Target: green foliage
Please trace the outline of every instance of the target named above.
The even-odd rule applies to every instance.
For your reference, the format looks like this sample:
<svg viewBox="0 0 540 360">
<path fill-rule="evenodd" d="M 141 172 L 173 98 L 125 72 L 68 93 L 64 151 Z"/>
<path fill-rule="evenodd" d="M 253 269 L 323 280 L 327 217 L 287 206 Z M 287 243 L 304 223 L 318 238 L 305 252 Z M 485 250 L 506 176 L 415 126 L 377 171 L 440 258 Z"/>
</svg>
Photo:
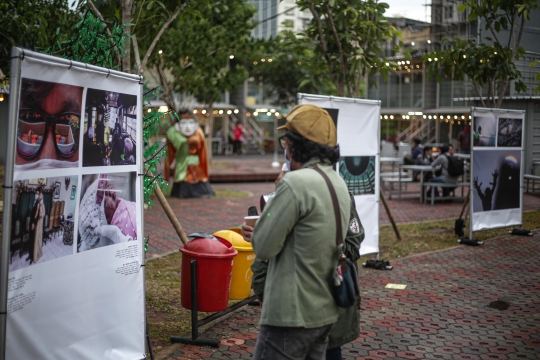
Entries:
<svg viewBox="0 0 540 360">
<path fill-rule="evenodd" d="M 389 39 L 394 39 L 400 34 L 389 22 L 384 14 L 389 5 L 375 0 L 298 0 L 297 3 L 302 10 L 309 9 L 313 15 L 313 19 L 306 31 L 306 36 L 315 42 L 315 56 L 321 56 L 326 62 L 330 75 L 339 95 L 353 97 L 359 96 L 365 77 L 374 74 L 376 70 L 384 76 L 392 71 L 392 66 L 383 65 L 388 61 L 383 55 L 384 51 L 382 45 Z M 399 48 L 400 41 L 395 46 L 396 52 Z"/>
<path fill-rule="evenodd" d="M 297 37 L 291 30 L 283 31 L 275 38 L 256 40 L 253 61 L 245 64 L 250 76 L 262 81 L 268 89 L 267 96 L 277 99 L 272 105 L 288 108 L 297 103 L 297 93 L 301 92 L 317 94 L 338 95 L 328 73 L 326 64 L 320 56 L 315 54 L 313 41 L 304 37 Z"/>
<path fill-rule="evenodd" d="M 200 103 L 211 104 L 219 100 L 223 92 L 233 90 L 247 78 L 247 71 L 242 64 L 252 59 L 250 55 L 252 47 L 249 41 L 250 33 L 255 24 L 252 19 L 255 11 L 247 2 L 234 0 L 215 1 L 210 5 L 204 2 L 193 3 L 191 11 L 198 13 L 200 17 L 184 17 L 175 23 L 163 37 L 160 46 L 163 51 L 162 55 L 154 55 L 151 59 L 150 63 L 161 69 L 169 69 L 173 77 L 172 88 L 178 93 L 185 93 L 192 94 Z M 234 55 L 234 59 L 230 60 L 229 55 Z"/>
<path fill-rule="evenodd" d="M 124 41 L 127 34 L 124 29 L 129 25 L 120 25 L 116 22 L 110 23 L 106 23 L 98 19 L 88 11 L 74 27 L 77 33 L 73 38 L 63 41 L 56 39 L 51 47 L 44 51 L 49 54 L 98 66 L 114 69 L 118 69 L 121 65 L 115 59 L 117 54 L 125 55 L 124 45 Z M 110 35 L 108 34 L 107 29 L 109 29 Z M 57 32 L 56 37 L 60 36 Z"/>
<path fill-rule="evenodd" d="M 428 77 L 435 76 L 438 82 L 443 75 L 458 80 L 470 79 L 481 99 L 486 92 L 487 100 L 482 100 L 483 106 L 494 107 L 500 107 L 508 85 L 511 81 L 515 80 L 515 90 L 519 92 L 526 91 L 527 87 L 521 79 L 521 73 L 514 64 L 526 51 L 520 45 L 524 26 L 526 21 L 530 20 L 530 13 L 540 7 L 536 0 L 487 0 L 481 1 L 469 0 L 458 8 L 461 12 L 469 9 L 468 21 L 474 21 L 480 19 L 485 29 L 491 33 L 491 37 L 486 37 L 487 44 L 476 44 L 475 42 L 456 39 L 449 41 L 451 45 L 450 49 L 425 54 L 424 59 L 428 64 L 426 68 Z M 508 36 L 505 41 L 501 41 L 500 32 L 504 30 Z M 535 80 L 540 80 L 540 74 Z M 439 60 L 429 62 L 435 58 Z"/>
<path fill-rule="evenodd" d="M 18 46 L 37 51 L 41 51 L 51 45 L 54 38 L 60 41 L 70 38 L 76 33 L 74 26 L 78 20 L 74 11 L 69 8 L 67 0 L 2 0 L 0 3 L 0 68 L 5 75 L 9 76 L 9 71 L 11 51 L 11 46 Z"/>
</svg>

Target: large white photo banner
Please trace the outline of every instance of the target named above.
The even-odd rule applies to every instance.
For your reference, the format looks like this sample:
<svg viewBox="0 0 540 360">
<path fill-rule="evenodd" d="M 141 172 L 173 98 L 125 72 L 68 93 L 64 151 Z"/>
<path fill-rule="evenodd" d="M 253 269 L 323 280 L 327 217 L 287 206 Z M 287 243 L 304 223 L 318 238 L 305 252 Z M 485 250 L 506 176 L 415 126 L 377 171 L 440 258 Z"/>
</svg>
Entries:
<svg viewBox="0 0 540 360">
<path fill-rule="evenodd" d="M 16 137 L 10 144 L 14 147 L 12 199 L 5 199 L 5 209 L 11 210 L 11 235 L 9 260 L 5 355 L 8 360 L 32 359 L 73 360 L 117 359 L 136 360 L 145 358 L 144 260 L 141 174 L 142 164 L 142 108 L 140 80 L 127 76 L 71 66 L 63 61 L 31 52 L 16 60 L 21 62 L 19 101 L 16 111 Z"/>
<path fill-rule="evenodd" d="M 473 108 L 472 113 L 471 139 L 472 157 L 471 185 L 472 184 L 471 210 L 472 231 L 512 226 L 522 224 L 523 196 L 523 133 L 525 117 L 524 111 L 518 111 L 499 109 Z"/>
<path fill-rule="evenodd" d="M 299 94 L 299 104 L 312 104 L 322 107 L 328 111 L 336 123 L 338 143 L 340 147 L 341 157 L 336 169 L 345 181 L 350 192 L 354 195 L 357 211 L 365 231 L 365 238 L 361 245 L 360 255 L 379 253 L 379 184 L 377 180 L 379 176 L 379 132 L 380 102 L 368 100 L 304 94 Z"/>
</svg>

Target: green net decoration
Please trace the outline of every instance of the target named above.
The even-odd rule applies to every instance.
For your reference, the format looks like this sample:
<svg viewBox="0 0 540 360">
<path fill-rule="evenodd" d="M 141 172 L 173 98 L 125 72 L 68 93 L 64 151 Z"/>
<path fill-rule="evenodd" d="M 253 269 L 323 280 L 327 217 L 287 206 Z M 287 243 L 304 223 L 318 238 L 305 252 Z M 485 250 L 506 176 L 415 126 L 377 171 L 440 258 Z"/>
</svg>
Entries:
<svg viewBox="0 0 540 360">
<path fill-rule="evenodd" d="M 124 47 L 124 40 L 126 36 L 131 36 L 123 29 L 133 24 L 123 24 L 104 22 L 94 16 L 90 11 L 81 16 L 81 21 L 76 25 L 77 35 L 71 39 L 61 42 L 56 39 L 60 33 L 58 29 L 53 45 L 47 49 L 46 53 L 64 58 L 111 69 L 121 69 L 121 64 L 114 65 L 119 51 L 123 58 L 126 54 Z M 171 124 L 178 120 L 177 112 L 171 111 L 163 113 L 154 110 L 144 114 L 143 125 L 143 152 L 145 169 L 144 180 L 144 202 L 148 207 L 153 206 L 151 199 L 157 185 L 167 191 L 168 183 L 161 174 L 157 172 L 158 166 L 166 156 L 166 145 L 161 147 L 159 141 L 153 141 L 162 126 Z M 143 93 L 143 106 L 151 106 L 149 95 L 160 97 L 158 87 Z"/>
<path fill-rule="evenodd" d="M 124 48 L 124 40 L 126 36 L 131 36 L 124 29 L 132 24 L 122 24 L 105 22 L 97 18 L 90 12 L 86 12 L 75 26 L 76 36 L 68 40 L 61 42 L 57 40 L 60 29 L 57 29 L 54 40 L 53 45 L 45 50 L 46 53 L 64 58 L 107 68 L 121 70 L 121 63 L 115 64 L 118 52 L 122 58 L 127 54 Z"/>
<path fill-rule="evenodd" d="M 168 190 L 169 183 L 163 177 L 161 173 L 157 174 L 158 164 L 162 164 L 162 159 L 166 158 L 167 144 L 161 146 L 159 141 L 155 141 L 154 137 L 159 134 L 160 128 L 165 125 L 170 125 L 178 120 L 178 114 L 172 110 L 165 112 L 160 112 L 153 110 L 145 114 L 143 125 L 144 159 L 145 157 L 144 196 L 145 204 L 149 207 L 154 205 L 150 198 L 155 190 L 156 185 L 160 186 L 163 190 Z M 160 96 L 157 92 L 160 88 L 155 88 L 144 93 L 143 98 L 143 106 L 147 106 L 151 105 L 149 95 Z"/>
</svg>

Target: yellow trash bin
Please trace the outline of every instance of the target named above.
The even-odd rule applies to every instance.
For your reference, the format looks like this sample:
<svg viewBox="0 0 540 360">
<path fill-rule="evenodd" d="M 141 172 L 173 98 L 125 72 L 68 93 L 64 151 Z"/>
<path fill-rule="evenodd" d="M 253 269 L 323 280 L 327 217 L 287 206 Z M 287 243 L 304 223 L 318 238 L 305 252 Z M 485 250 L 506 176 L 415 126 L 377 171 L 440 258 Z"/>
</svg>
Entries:
<svg viewBox="0 0 540 360">
<path fill-rule="evenodd" d="M 212 234 L 223 238 L 231 243 L 238 253 L 233 262 L 231 283 L 229 295 L 229 299 L 234 300 L 242 300 L 247 298 L 250 294 L 253 272 L 252 274 L 251 266 L 255 258 L 255 255 L 251 243 L 247 242 L 243 239 L 243 236 L 232 230 L 222 230 Z"/>
</svg>

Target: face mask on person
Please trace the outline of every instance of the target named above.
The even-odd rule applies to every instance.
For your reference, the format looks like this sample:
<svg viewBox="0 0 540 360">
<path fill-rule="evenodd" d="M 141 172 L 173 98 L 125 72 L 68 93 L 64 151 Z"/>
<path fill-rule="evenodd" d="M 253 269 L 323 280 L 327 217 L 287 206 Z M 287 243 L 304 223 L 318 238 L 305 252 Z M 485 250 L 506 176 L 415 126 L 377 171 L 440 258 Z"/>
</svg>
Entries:
<svg viewBox="0 0 540 360">
<path fill-rule="evenodd" d="M 290 172 L 290 161 L 287 157 L 287 151 L 285 148 L 284 152 L 285 160 L 285 164 L 288 172 L 289 170 Z"/>
</svg>

